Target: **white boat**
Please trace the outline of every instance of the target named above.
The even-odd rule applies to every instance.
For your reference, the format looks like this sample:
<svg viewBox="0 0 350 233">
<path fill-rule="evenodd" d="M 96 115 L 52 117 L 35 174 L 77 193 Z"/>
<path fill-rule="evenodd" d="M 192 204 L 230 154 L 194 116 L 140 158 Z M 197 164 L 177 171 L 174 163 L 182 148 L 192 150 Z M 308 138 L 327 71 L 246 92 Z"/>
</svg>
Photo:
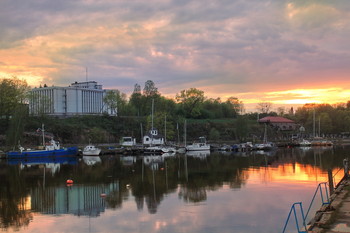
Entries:
<svg viewBox="0 0 350 233">
<path fill-rule="evenodd" d="M 305 139 L 303 139 L 303 140 L 299 142 L 299 146 L 304 147 L 310 147 L 312 145 L 311 142 Z"/>
<path fill-rule="evenodd" d="M 257 144 L 255 145 L 255 149 L 258 150 L 264 150 L 264 151 L 268 150 L 272 150 L 275 146 L 273 143 L 265 142 L 266 143 Z"/>
<path fill-rule="evenodd" d="M 131 147 L 136 146 L 136 139 L 132 137 L 122 137 L 120 144 L 123 147 Z"/>
<path fill-rule="evenodd" d="M 194 142 L 190 145 L 186 146 L 186 150 L 189 151 L 203 151 L 210 150 L 210 144 L 207 144 L 206 141 L 205 137 L 199 137 L 199 142 Z"/>
<path fill-rule="evenodd" d="M 89 156 L 98 156 L 100 154 L 101 150 L 102 149 L 98 148 L 91 144 L 90 144 L 88 145 L 84 148 L 84 149 L 82 153 L 84 154 L 82 155 Z"/>
</svg>

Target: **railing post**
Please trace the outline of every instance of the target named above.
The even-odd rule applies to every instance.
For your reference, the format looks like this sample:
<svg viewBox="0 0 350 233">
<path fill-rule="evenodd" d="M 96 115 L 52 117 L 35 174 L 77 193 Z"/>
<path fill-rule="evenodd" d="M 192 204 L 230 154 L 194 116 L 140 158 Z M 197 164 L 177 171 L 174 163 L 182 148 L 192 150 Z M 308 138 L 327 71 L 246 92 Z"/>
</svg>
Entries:
<svg viewBox="0 0 350 233">
<path fill-rule="evenodd" d="M 328 177 L 329 187 L 330 195 L 332 195 L 334 191 L 334 186 L 333 181 L 332 170 L 330 169 L 328 169 Z"/>
</svg>

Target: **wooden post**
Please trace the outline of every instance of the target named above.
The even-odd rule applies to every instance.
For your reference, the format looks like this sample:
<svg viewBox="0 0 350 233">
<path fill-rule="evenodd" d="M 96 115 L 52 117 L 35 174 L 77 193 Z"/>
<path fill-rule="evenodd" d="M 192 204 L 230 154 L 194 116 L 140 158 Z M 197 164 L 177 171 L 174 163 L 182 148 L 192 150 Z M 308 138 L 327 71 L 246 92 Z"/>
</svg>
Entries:
<svg viewBox="0 0 350 233">
<path fill-rule="evenodd" d="M 348 179 L 349 175 L 349 174 L 348 159 L 347 158 L 343 160 L 344 172 L 344 178 L 347 179 Z"/>
<path fill-rule="evenodd" d="M 332 195 L 334 191 L 334 186 L 333 182 L 332 169 L 328 169 L 328 177 L 329 187 L 330 195 Z"/>
</svg>

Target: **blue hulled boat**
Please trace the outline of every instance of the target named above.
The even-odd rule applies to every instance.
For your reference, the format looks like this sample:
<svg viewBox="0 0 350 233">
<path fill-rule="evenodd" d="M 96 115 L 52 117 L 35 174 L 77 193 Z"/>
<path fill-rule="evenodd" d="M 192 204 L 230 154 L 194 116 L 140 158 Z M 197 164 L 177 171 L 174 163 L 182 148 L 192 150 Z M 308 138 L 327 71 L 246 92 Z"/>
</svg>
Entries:
<svg viewBox="0 0 350 233">
<path fill-rule="evenodd" d="M 13 151 L 7 152 L 7 158 L 10 159 L 29 158 L 50 157 L 72 156 L 77 155 L 78 151 L 78 147 L 60 148 L 60 144 L 52 139 L 49 144 L 45 146 L 45 149 L 41 150 L 26 150 L 22 147 L 21 146 L 19 151 Z"/>
</svg>

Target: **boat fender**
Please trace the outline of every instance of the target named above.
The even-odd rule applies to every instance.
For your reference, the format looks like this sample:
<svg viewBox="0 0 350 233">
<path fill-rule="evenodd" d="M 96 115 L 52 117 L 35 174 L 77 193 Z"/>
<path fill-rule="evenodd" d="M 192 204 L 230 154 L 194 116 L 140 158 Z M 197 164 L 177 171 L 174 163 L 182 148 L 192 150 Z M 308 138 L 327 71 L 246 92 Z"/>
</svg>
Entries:
<svg viewBox="0 0 350 233">
<path fill-rule="evenodd" d="M 100 196 L 103 198 L 107 196 L 105 193 L 101 193 Z"/>
</svg>

